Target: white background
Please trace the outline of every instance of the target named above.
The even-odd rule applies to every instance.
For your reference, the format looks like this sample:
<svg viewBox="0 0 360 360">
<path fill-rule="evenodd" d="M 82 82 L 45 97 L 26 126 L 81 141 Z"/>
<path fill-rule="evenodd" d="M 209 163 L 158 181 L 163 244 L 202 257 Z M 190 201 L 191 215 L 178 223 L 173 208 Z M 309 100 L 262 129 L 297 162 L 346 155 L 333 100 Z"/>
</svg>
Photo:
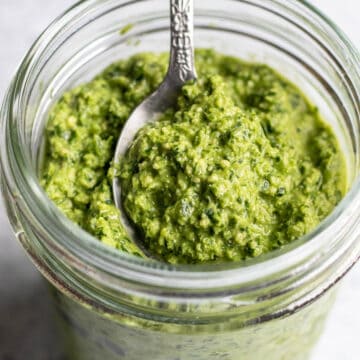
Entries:
<svg viewBox="0 0 360 360">
<path fill-rule="evenodd" d="M 0 200 L 0 360 L 59 360 L 63 358 L 56 342 L 56 334 L 52 324 L 51 307 L 48 302 L 46 291 L 39 275 L 11 234 L 3 209 L 3 205 Z M 36 37 L 52 19 L 71 4 L 73 0 L 0 0 L 0 100 L 20 60 Z M 326 330 L 314 352 L 313 360 L 360 360 L 360 268 L 358 264 L 345 278 L 335 306 L 327 323 Z M 313 0 L 312 2 L 322 10 L 340 26 L 356 45 L 360 49 L 360 2 L 356 0 Z"/>
</svg>

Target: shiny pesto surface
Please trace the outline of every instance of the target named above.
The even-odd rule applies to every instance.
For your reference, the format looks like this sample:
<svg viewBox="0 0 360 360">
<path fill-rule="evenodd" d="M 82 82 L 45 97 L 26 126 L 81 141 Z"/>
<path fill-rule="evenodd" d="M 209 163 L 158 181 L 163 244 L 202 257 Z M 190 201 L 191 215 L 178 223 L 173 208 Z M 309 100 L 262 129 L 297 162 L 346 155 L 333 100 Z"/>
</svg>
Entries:
<svg viewBox="0 0 360 360">
<path fill-rule="evenodd" d="M 171 263 L 191 263 L 240 260 L 261 255 L 287 244 L 314 229 L 333 209 L 343 196 L 346 188 L 346 174 L 344 160 L 332 130 L 321 119 L 316 109 L 295 86 L 265 65 L 245 63 L 238 59 L 207 50 L 197 50 L 196 55 L 198 81 L 184 86 L 176 107 L 165 113 L 160 119 L 141 130 L 117 172 L 122 182 L 126 212 L 143 236 L 145 245 L 156 257 Z M 115 145 L 122 126 L 135 106 L 155 89 L 164 77 L 168 60 L 166 54 L 142 53 L 112 65 L 90 82 L 65 93 L 51 112 L 46 130 L 47 153 L 41 182 L 49 196 L 69 218 L 107 244 L 131 253 L 141 254 L 125 233 L 112 199 L 111 180 L 114 173 L 111 163 Z"/>
</svg>

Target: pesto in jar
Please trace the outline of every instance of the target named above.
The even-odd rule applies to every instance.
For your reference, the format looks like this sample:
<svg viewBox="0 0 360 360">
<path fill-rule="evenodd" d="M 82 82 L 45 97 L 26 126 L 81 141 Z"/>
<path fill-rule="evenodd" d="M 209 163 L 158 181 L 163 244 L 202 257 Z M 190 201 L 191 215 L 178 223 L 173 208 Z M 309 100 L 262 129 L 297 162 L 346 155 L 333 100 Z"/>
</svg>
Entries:
<svg viewBox="0 0 360 360">
<path fill-rule="evenodd" d="M 175 108 L 170 109 L 157 120 L 141 129 L 116 172 L 111 165 L 116 143 L 122 127 L 133 109 L 160 84 L 166 72 L 168 60 L 167 54 L 141 53 L 112 65 L 90 82 L 65 93 L 52 110 L 46 129 L 47 149 L 41 181 L 48 195 L 69 218 L 103 242 L 124 251 L 141 256 L 141 252 L 127 236 L 119 220 L 119 215 L 112 198 L 111 184 L 113 176 L 119 176 L 124 196 L 124 206 L 127 214 L 143 237 L 145 246 L 158 258 L 171 263 L 192 263 L 241 260 L 258 256 L 279 248 L 311 231 L 329 214 L 346 192 L 346 175 L 345 162 L 334 133 L 298 88 L 266 65 L 246 63 L 236 58 L 220 54 L 212 50 L 196 50 L 198 81 L 184 85 Z"/>
</svg>

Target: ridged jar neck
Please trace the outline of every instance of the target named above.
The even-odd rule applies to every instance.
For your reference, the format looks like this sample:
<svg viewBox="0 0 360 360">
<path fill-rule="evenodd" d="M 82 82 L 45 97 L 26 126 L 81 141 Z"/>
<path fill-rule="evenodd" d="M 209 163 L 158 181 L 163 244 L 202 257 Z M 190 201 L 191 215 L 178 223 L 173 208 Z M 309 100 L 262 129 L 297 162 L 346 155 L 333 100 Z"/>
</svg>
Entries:
<svg viewBox="0 0 360 360">
<path fill-rule="evenodd" d="M 89 303 L 115 310 L 120 305 L 151 311 L 159 308 L 158 303 L 184 305 L 175 308 L 184 314 L 194 303 L 199 314 L 199 304 L 208 304 L 203 308 L 204 314 L 217 313 L 232 307 L 246 309 L 248 314 L 254 309 L 262 309 L 264 316 L 283 313 L 301 306 L 319 296 L 336 282 L 354 264 L 360 253 L 358 240 L 360 204 L 358 175 L 359 165 L 360 74 L 358 53 L 337 28 L 308 4 L 298 1 L 277 1 L 273 0 L 249 1 L 225 0 L 221 2 L 201 0 L 195 2 L 195 42 L 198 47 L 213 47 L 221 51 L 247 58 L 268 63 L 299 84 L 314 100 L 325 118 L 330 118 L 347 158 L 351 190 L 334 211 L 314 232 L 267 256 L 238 264 L 191 266 L 173 266 L 130 256 L 108 248 L 69 221 L 48 199 L 39 184 L 37 174 L 42 133 L 48 112 L 64 90 L 86 80 L 115 59 L 137 52 L 151 49 L 158 43 L 160 52 L 168 48 L 168 7 L 162 0 L 128 2 L 119 0 L 82 1 L 56 20 L 41 36 L 31 49 L 21 65 L 8 92 L 1 112 L 1 160 L 2 182 L 10 217 L 20 239 L 31 256 L 46 276 L 57 286 Z M 118 29 L 130 22 L 134 26 L 125 36 L 119 37 Z M 138 47 L 126 47 L 131 39 L 142 40 Z M 234 42 L 242 45 L 243 56 L 233 47 Z"/>
</svg>

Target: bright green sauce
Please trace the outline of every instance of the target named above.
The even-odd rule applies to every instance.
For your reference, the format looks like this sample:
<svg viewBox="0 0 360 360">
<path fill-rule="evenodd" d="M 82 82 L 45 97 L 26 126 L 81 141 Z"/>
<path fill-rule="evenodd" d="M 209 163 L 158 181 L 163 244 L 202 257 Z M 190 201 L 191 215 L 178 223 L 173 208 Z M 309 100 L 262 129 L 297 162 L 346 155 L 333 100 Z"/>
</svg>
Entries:
<svg viewBox="0 0 360 360">
<path fill-rule="evenodd" d="M 172 263 L 190 263 L 240 260 L 261 255 L 287 244 L 312 230 L 329 214 L 344 195 L 346 188 L 346 173 L 344 160 L 333 132 L 322 120 L 317 111 L 296 87 L 265 65 L 251 64 L 207 50 L 197 50 L 196 61 L 199 78 L 197 82 L 184 86 L 176 108 L 171 109 L 158 120 L 142 129 L 120 167 L 119 174 L 125 195 L 124 204 L 128 215 L 143 235 L 146 247 L 159 258 Z M 112 171 L 111 164 L 115 145 L 122 126 L 135 106 L 155 89 L 164 77 L 167 66 L 167 55 L 146 54 L 137 55 L 112 65 L 92 81 L 66 93 L 52 110 L 46 130 L 47 154 L 41 182 L 49 196 L 68 217 L 105 243 L 127 252 L 141 254 L 128 238 L 119 221 L 119 214 L 113 203 L 111 188 Z"/>
</svg>

